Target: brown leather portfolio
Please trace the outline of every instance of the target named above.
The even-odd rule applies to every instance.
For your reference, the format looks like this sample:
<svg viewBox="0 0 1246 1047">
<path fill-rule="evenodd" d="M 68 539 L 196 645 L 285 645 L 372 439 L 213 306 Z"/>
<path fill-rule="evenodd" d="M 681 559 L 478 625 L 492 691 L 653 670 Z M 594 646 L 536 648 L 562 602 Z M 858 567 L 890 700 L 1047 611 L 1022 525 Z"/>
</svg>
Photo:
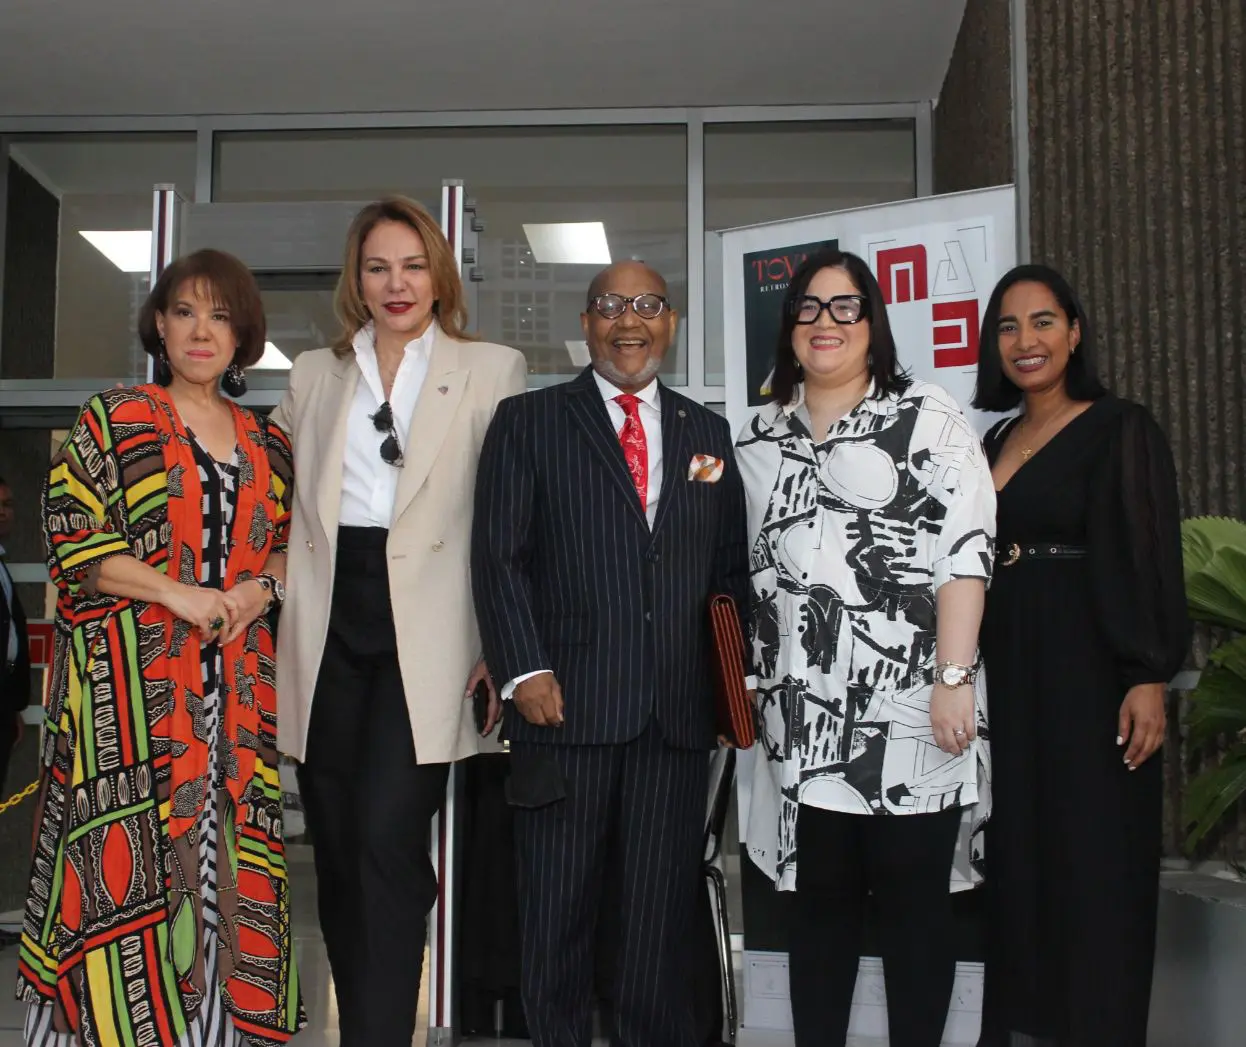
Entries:
<svg viewBox="0 0 1246 1047">
<path fill-rule="evenodd" d="M 745 684 L 745 642 L 741 630 L 739 613 L 734 598 L 725 594 L 718 594 L 710 598 L 709 611 L 712 641 L 711 657 L 716 687 L 716 709 L 719 734 L 726 738 L 735 748 L 746 749 L 752 746 L 755 740 L 755 728 L 753 710 Z"/>
</svg>

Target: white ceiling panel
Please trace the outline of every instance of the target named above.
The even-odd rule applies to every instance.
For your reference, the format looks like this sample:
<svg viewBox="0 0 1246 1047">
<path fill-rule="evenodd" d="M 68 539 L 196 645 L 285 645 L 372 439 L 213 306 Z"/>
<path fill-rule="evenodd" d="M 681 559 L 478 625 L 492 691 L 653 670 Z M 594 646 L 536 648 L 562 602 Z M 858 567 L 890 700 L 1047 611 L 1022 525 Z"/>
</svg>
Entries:
<svg viewBox="0 0 1246 1047">
<path fill-rule="evenodd" d="M 156 2 L 152 0 L 0 0 L 0 116 L 219 115 L 623 107 L 888 103 L 932 100 L 939 95 L 965 5 L 963 0 L 804 0 L 354 0 L 227 0 Z"/>
</svg>

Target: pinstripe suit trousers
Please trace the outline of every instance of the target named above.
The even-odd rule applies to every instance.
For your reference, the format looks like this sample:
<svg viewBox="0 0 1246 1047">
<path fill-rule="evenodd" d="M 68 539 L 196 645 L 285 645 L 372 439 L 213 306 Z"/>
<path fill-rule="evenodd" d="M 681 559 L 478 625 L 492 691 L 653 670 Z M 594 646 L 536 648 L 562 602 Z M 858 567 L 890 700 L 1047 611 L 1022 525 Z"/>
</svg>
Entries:
<svg viewBox="0 0 1246 1047">
<path fill-rule="evenodd" d="M 610 905 L 619 925 L 619 948 L 613 981 L 611 1043 L 617 1047 L 696 1047 L 686 950 L 697 889 L 708 780 L 708 761 L 705 751 L 669 747 L 653 722 L 638 739 L 622 745 L 512 745 L 513 755 L 554 759 L 566 782 L 566 799 L 539 809 L 516 809 L 516 837 L 522 957 L 522 995 L 534 1047 L 589 1047 L 591 1040 L 594 948 L 602 905 Z M 607 860 L 618 861 L 617 896 L 602 899 Z"/>
</svg>

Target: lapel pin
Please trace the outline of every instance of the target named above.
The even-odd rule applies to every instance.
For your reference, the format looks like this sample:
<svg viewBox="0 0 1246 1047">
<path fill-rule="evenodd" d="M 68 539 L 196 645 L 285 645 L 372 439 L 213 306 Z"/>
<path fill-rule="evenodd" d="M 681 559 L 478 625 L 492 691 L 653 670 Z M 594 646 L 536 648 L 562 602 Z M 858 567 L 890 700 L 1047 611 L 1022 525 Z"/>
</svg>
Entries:
<svg viewBox="0 0 1246 1047">
<path fill-rule="evenodd" d="M 679 418 L 686 418 L 686 413 L 684 409 L 679 409 L 677 412 Z"/>
<path fill-rule="evenodd" d="M 443 395 L 448 394 L 448 386 L 443 385 L 438 387 L 438 392 Z"/>
</svg>

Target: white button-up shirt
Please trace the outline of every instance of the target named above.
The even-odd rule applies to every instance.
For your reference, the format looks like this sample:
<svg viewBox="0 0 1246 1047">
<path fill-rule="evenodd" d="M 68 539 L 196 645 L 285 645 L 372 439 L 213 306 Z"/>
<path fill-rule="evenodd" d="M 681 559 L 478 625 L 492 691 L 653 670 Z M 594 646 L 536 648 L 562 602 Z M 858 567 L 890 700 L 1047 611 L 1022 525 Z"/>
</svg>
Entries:
<svg viewBox="0 0 1246 1047">
<path fill-rule="evenodd" d="M 374 325 L 370 322 L 355 335 L 353 346 L 362 379 L 358 383 L 348 419 L 339 521 L 344 526 L 389 528 L 402 467 L 388 464 L 381 458 L 380 448 L 389 433 L 376 430 L 372 417 L 386 400 L 376 354 Z M 408 343 L 394 380 L 389 401 L 400 448 L 405 454 L 409 430 L 416 403 L 428 373 L 437 325 L 435 319 L 424 334 Z"/>
</svg>

